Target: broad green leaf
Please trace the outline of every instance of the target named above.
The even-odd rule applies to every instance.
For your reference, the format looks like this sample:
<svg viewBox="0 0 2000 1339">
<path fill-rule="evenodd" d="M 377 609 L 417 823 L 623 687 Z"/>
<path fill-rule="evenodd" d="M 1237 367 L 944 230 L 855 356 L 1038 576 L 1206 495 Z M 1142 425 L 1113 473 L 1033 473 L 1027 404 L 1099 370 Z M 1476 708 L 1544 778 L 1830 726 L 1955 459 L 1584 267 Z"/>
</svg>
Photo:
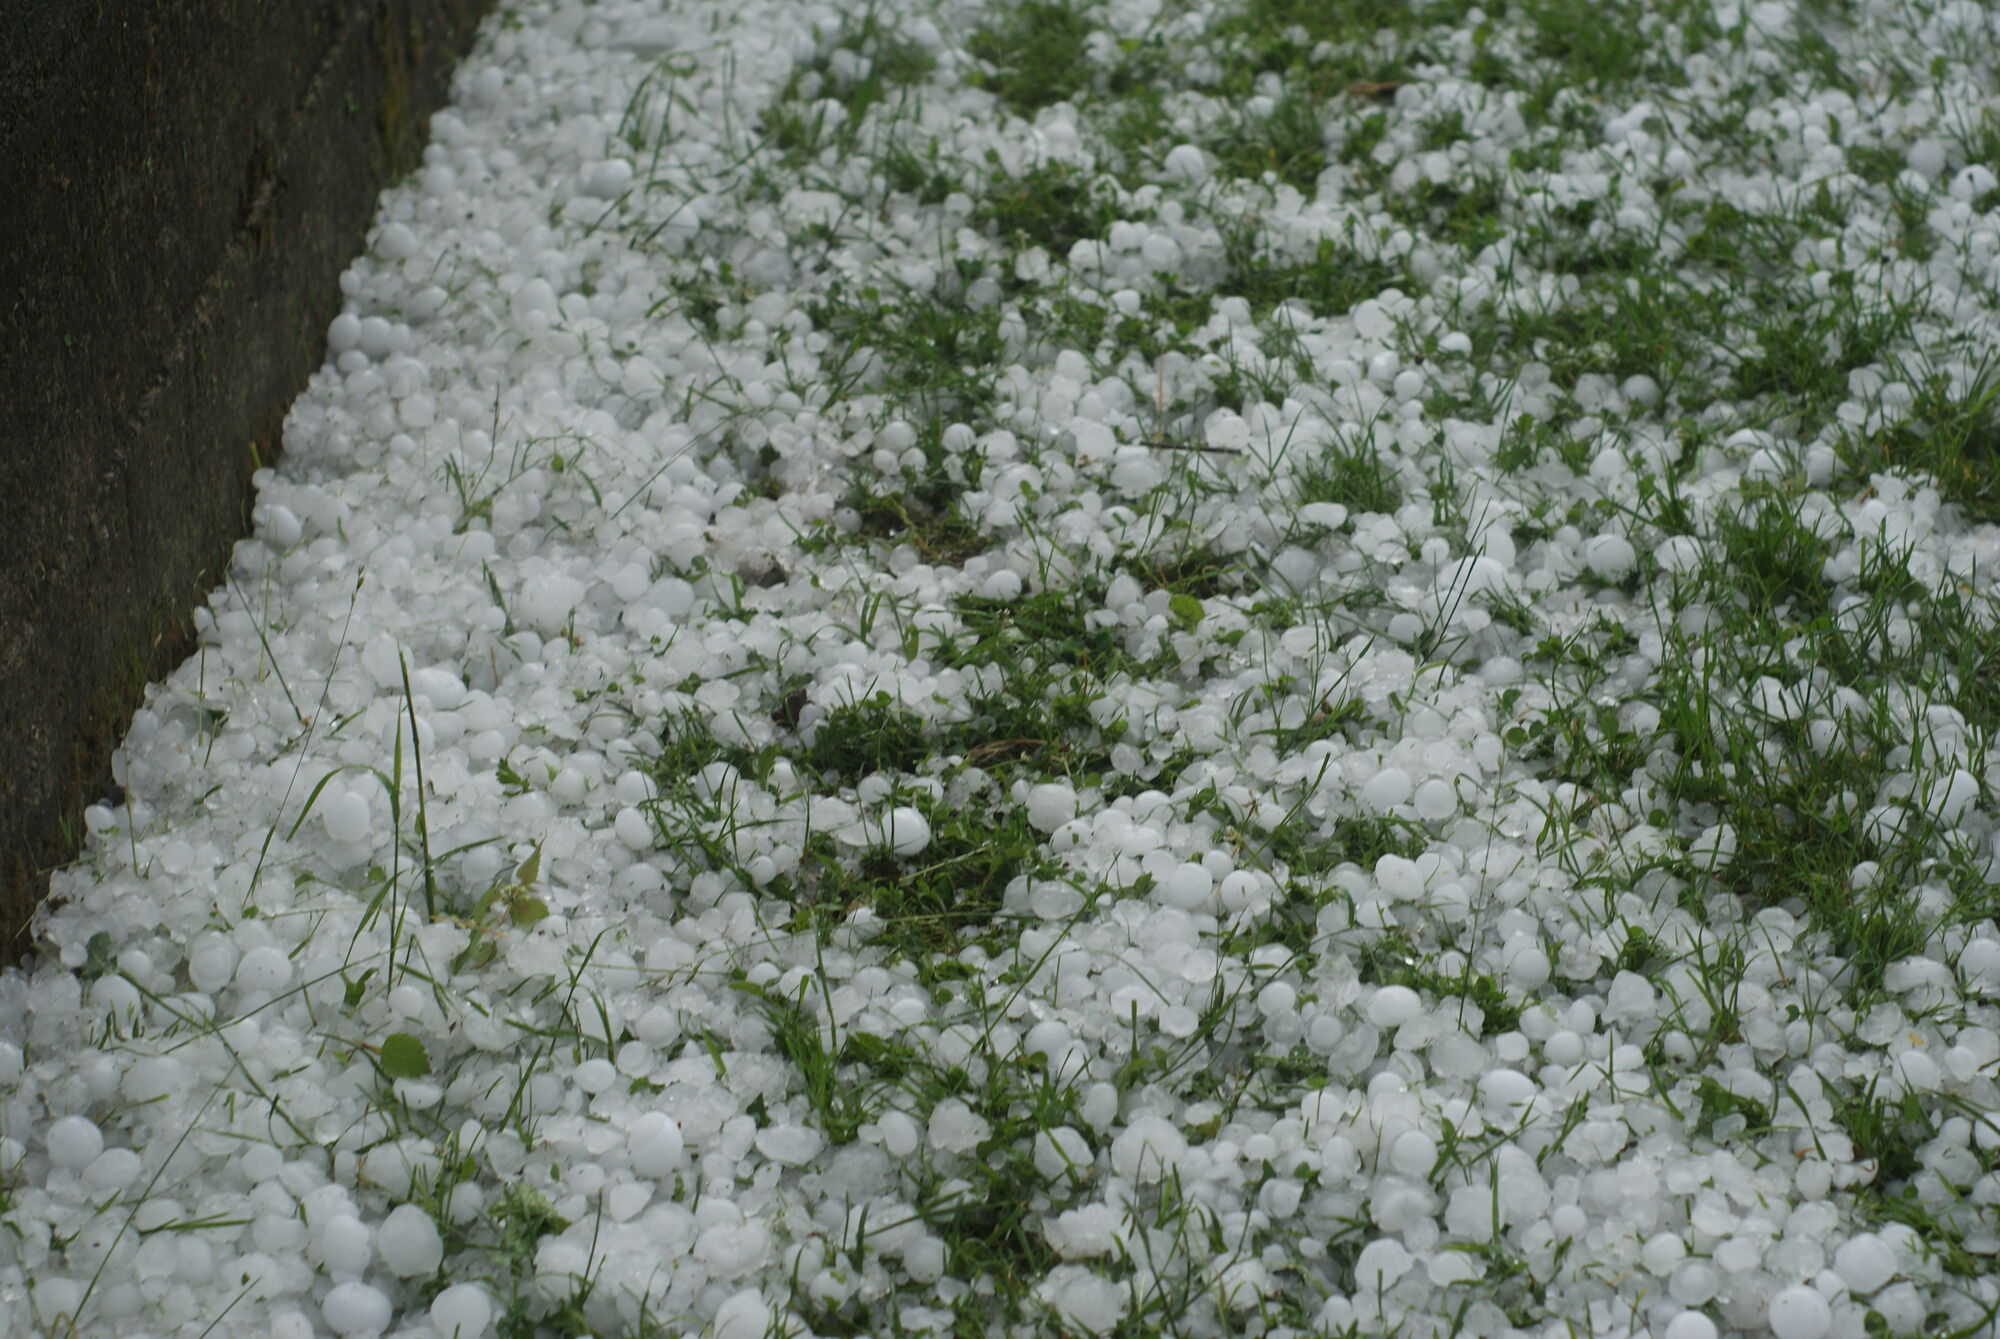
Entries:
<svg viewBox="0 0 2000 1339">
<path fill-rule="evenodd" d="M 419 1039 L 409 1033 L 392 1033 L 385 1038 L 380 1049 L 380 1064 L 383 1074 L 392 1079 L 418 1078 L 429 1074 L 433 1071 L 425 1048 Z"/>
<path fill-rule="evenodd" d="M 539 841 L 530 855 L 519 866 L 516 873 L 516 882 L 521 885 L 531 887 L 539 880 L 542 846 Z"/>
</svg>

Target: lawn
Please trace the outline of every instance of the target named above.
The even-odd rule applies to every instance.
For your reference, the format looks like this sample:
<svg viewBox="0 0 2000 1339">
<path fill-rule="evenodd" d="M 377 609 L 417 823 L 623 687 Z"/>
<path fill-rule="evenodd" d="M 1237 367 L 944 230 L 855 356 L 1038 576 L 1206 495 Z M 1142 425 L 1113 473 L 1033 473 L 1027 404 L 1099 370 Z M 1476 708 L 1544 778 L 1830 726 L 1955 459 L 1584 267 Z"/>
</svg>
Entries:
<svg viewBox="0 0 2000 1339">
<path fill-rule="evenodd" d="M 501 3 L 416 174 L 390 191 L 225 584 L 199 613 L 200 651 L 149 694 L 37 928 L 37 957 L 0 978 L 0 1333 L 57 1336 L 1118 1336 L 1991 1336 L 2000 1326 L 2000 609 L 2000 28 L 1980 4 L 1846 0 L 1225 0 Z"/>
</svg>

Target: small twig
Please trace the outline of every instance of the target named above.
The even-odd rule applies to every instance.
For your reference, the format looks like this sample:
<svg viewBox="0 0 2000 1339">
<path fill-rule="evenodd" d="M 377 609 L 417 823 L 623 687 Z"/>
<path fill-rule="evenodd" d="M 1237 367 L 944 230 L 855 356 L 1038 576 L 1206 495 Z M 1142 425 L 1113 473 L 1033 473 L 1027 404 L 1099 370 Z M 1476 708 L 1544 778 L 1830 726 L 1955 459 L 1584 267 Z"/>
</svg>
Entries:
<svg viewBox="0 0 2000 1339">
<path fill-rule="evenodd" d="M 1141 440 L 1137 445 L 1159 449 L 1230 455 L 1243 453 L 1237 448 L 1153 439 Z"/>
</svg>

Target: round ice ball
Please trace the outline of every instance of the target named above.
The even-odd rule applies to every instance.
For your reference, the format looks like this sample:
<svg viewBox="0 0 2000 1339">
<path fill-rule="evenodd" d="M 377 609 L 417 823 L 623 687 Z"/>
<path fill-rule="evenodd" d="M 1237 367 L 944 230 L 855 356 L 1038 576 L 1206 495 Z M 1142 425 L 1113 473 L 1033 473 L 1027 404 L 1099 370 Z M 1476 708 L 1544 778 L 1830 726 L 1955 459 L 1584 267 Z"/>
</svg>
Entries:
<svg viewBox="0 0 2000 1339">
<path fill-rule="evenodd" d="M 907 857 L 919 854 L 929 846 L 932 834 L 929 822 L 919 810 L 910 806 L 897 806 L 891 810 L 884 820 L 882 828 L 882 843 L 896 855 Z"/>
<path fill-rule="evenodd" d="M 685 1145 L 678 1124 L 664 1112 L 653 1111 L 642 1114 L 632 1123 L 628 1132 L 628 1155 L 632 1169 L 638 1175 L 651 1178 L 666 1175 L 679 1166 Z"/>
<path fill-rule="evenodd" d="M 646 813 L 637 808 L 628 807 L 620 810 L 613 822 L 614 834 L 622 845 L 633 851 L 642 851 L 652 848 L 654 837 L 653 825 Z"/>
<path fill-rule="evenodd" d="M 1160 900 L 1169 906 L 1188 911 L 1197 910 L 1207 901 L 1214 889 L 1214 878 L 1203 865 L 1192 863 L 1184 863 L 1165 873 L 1159 884 Z"/>
<path fill-rule="evenodd" d="M 50 1124 L 45 1136 L 49 1158 L 58 1166 L 71 1169 L 80 1169 L 93 1161 L 103 1150 L 104 1140 L 99 1128 L 87 1118 L 79 1115 L 63 1116 Z"/>
<path fill-rule="evenodd" d="M 433 1301 L 429 1314 L 433 1326 L 444 1339 L 479 1339 L 491 1321 L 493 1310 L 492 1302 L 486 1291 L 477 1284 L 463 1283 L 450 1286 L 441 1291 Z"/>
<path fill-rule="evenodd" d="M 1063 783 L 1044 783 L 1032 787 L 1027 794 L 1025 807 L 1030 824 L 1044 834 L 1051 833 L 1077 816 L 1077 796 L 1073 787 Z"/>
<path fill-rule="evenodd" d="M 442 1262 L 443 1248 L 440 1235 L 430 1215 L 415 1205 L 404 1204 L 391 1211 L 378 1229 L 377 1246 L 386 1267 L 394 1274 L 405 1277 L 423 1276 L 434 1273 Z"/>
<path fill-rule="evenodd" d="M 338 1335 L 380 1334 L 388 1325 L 393 1313 L 389 1298 L 379 1289 L 359 1281 L 349 1281 L 333 1285 L 322 1303 L 322 1313 L 329 1327 Z"/>
<path fill-rule="evenodd" d="M 1849 1291 L 1857 1296 L 1866 1296 L 1886 1285 L 1898 1270 L 1894 1249 L 1878 1235 L 1866 1233 L 1851 1238 L 1840 1245 L 1834 1253 L 1833 1268 Z"/>
<path fill-rule="evenodd" d="M 342 788 L 330 787 L 321 800 L 320 813 L 321 823 L 330 838 L 337 842 L 352 842 L 367 835 L 370 823 L 370 810 L 366 797 L 360 793 Z"/>
<path fill-rule="evenodd" d="M 603 200 L 613 200 L 623 193 L 633 179 L 634 169 L 630 163 L 621 159 L 610 159 L 590 165 L 581 173 L 579 184 L 584 195 Z"/>
<path fill-rule="evenodd" d="M 343 312 L 332 320 L 327 331 L 327 342 L 329 354 L 336 357 L 358 347 L 360 335 L 360 318 L 351 313 Z"/>
<path fill-rule="evenodd" d="M 1415 1263 L 1415 1259 L 1401 1243 L 1393 1238 L 1384 1237 L 1372 1241 L 1362 1249 L 1355 1265 L 1355 1277 L 1358 1290 L 1370 1294 L 1385 1290 L 1406 1274 Z"/>
<path fill-rule="evenodd" d="M 1157 1116 L 1147 1116 L 1136 1119 L 1114 1139 L 1111 1149 L 1112 1166 L 1121 1177 L 1144 1184 L 1156 1183 L 1178 1167 L 1188 1152 L 1187 1138 L 1173 1122 Z"/>
<path fill-rule="evenodd" d="M 771 1329 L 772 1313 L 770 1307 L 755 1289 L 745 1289 L 727 1298 L 716 1311 L 711 1331 L 715 1339 L 762 1339 Z"/>
<path fill-rule="evenodd" d="M 981 593 L 984 598 L 1004 602 L 1012 602 L 1023 593 L 1023 581 L 1019 574 L 1009 568 L 1001 568 L 990 574 L 983 584 Z"/>
<path fill-rule="evenodd" d="M 197 989 L 208 992 L 219 991 L 232 981 L 239 959 L 239 952 L 233 941 L 221 934 L 205 934 L 199 938 L 189 955 L 188 968 L 190 979 Z"/>
<path fill-rule="evenodd" d="M 1636 553 L 1630 541 L 1620 535 L 1606 533 L 1595 536 L 1585 545 L 1583 556 L 1585 564 L 1594 575 L 1606 581 L 1618 581 L 1631 572 L 1636 562 Z"/>
<path fill-rule="evenodd" d="M 373 1257 L 373 1231 L 354 1214 L 338 1213 L 322 1220 L 317 1229 L 317 1250 L 321 1262 L 329 1274 L 357 1276 L 366 1270 Z"/>
<path fill-rule="evenodd" d="M 1367 1013 L 1369 1022 L 1379 1028 L 1399 1027 L 1417 1017 L 1422 1011 L 1422 1000 L 1415 991 L 1405 986 L 1391 985 L 1379 989 L 1369 1003 Z"/>
<path fill-rule="evenodd" d="M 1451 784 L 1439 778 L 1430 778 L 1417 787 L 1414 794 L 1414 803 L 1420 817 L 1428 821 L 1439 821 L 1454 814 L 1458 807 L 1458 798 L 1455 790 Z"/>
<path fill-rule="evenodd" d="M 1716 1339 L 1718 1332 L 1716 1324 L 1700 1311 L 1687 1310 L 1682 1312 L 1667 1324 L 1663 1333 L 1663 1339 Z"/>
<path fill-rule="evenodd" d="M 1391 1147 L 1390 1156 L 1392 1165 L 1401 1173 L 1415 1177 L 1427 1177 L 1435 1166 L 1439 1151 L 1434 1140 L 1422 1131 L 1411 1130 L 1399 1135 Z"/>
<path fill-rule="evenodd" d="M 1197 146 L 1183 143 L 1169 150 L 1163 162 L 1163 166 L 1170 177 L 1188 184 L 1199 184 L 1207 179 L 1210 171 L 1207 158 Z"/>
<path fill-rule="evenodd" d="M 1780 1291 L 1771 1301 L 1768 1313 L 1768 1323 L 1776 1339 L 1820 1339 L 1830 1331 L 1832 1319 L 1831 1310 L 1825 1298 L 1814 1289 L 1806 1286 L 1793 1286 Z"/>
<path fill-rule="evenodd" d="M 1364 783 L 1362 797 L 1370 807 L 1378 811 L 1385 811 L 1408 800 L 1412 793 L 1412 785 L 1406 773 L 1399 768 L 1387 767 L 1377 772 Z"/>
<path fill-rule="evenodd" d="M 244 991 L 271 992 L 282 990 L 292 980 L 292 963 L 282 950 L 272 946 L 263 946 L 251 950 L 243 956 L 235 972 L 235 982 Z"/>
</svg>

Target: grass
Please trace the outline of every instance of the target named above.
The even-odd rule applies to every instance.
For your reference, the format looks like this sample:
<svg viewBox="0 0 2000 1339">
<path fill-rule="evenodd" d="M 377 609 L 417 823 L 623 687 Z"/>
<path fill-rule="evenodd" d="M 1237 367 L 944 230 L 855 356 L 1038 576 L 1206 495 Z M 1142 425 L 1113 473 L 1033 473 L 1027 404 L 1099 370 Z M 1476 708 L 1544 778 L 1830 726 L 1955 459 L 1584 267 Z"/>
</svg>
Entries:
<svg viewBox="0 0 2000 1339">
<path fill-rule="evenodd" d="M 1984 524 L 2000 520 L 2000 420 L 1987 288 L 1939 274 L 1983 246 L 1947 192 L 1909 176 L 1910 146 L 1813 98 L 1921 100 L 1992 53 L 1929 52 L 1844 3 L 1772 34 L 1701 4 L 1421 3 L 1233 0 L 1205 16 L 1028 0 L 956 17 L 886 2 L 849 13 L 753 97 L 699 52 L 658 60 L 614 128 L 635 185 L 592 220 L 552 207 L 551 237 L 644 259 L 643 321 L 581 270 L 551 339 L 619 427 L 550 431 L 525 389 L 487 377 L 492 414 L 388 490 L 427 490 L 437 534 L 480 546 L 479 623 L 371 604 L 405 662 L 350 681 L 346 627 L 271 575 L 329 560 L 318 544 L 245 557 L 197 673 L 150 708 L 165 747 L 229 764 L 246 729 L 281 720 L 295 771 L 252 861 L 173 932 L 209 948 L 198 971 L 173 937 L 86 921 L 94 880 L 198 884 L 164 854 L 211 797 L 122 814 L 50 923 L 60 961 L 104 1007 L 68 1049 L 209 1057 L 209 1085 L 184 1107 L 48 1087 L 135 1148 L 193 1148 L 219 1182 L 275 1152 L 341 1184 L 365 1217 L 416 1204 L 445 1243 L 438 1275 L 391 1285 L 413 1315 L 451 1281 L 479 1281 L 503 1336 L 663 1333 L 712 1321 L 718 1298 L 660 1268 L 661 1242 L 695 1259 L 741 1218 L 766 1234 L 740 1278 L 821 1334 L 1073 1332 L 1053 1284 L 1082 1270 L 1117 1298 L 1110 1334 L 1479 1332 L 1550 1325 L 1588 1291 L 1642 1308 L 1656 1281 L 1511 1203 L 1646 1157 L 1708 1156 L 1773 1206 L 1822 1199 L 1845 1230 L 1913 1229 L 1927 1325 L 1972 1333 L 1992 1255 L 1983 1080 L 1905 1081 L 1896 1065 L 1978 1058 L 1990 1002 L 1951 975 L 1999 913 L 1987 850 L 2000 672 Z M 38 1217 L 26 1160 L 0 1183 L 0 1265 L 81 1279 L 71 1310 L 105 1305 L 142 1237 L 242 1241 L 249 1209 L 151 1179 Z M 1442 1230 L 1432 1297 L 1369 1289 L 1364 1254 L 1404 1211 Z M 512 541 L 530 531 L 614 570 L 551 627 Z M 418 707 L 416 666 L 436 663 L 522 716 L 475 768 L 468 720 Z M 679 1112 L 688 1147 L 668 1173 L 637 1178 L 620 1140 L 639 1105 Z M 1130 1138 L 1154 1114 L 1199 1156 L 1155 1176 Z M 1992 159 L 2000 114 L 1980 109 L 1937 131 L 1966 162 Z M 260 997 L 242 982 L 239 944 L 280 946 L 290 977 Z M 951 83 L 989 98 L 1011 153 L 987 152 Z M 454 308 L 506 310 L 495 276 L 466 261 Z M 631 461 L 662 411 L 692 434 L 675 459 Z M 363 797 L 368 853 L 331 841 L 328 813 Z M 1408 1031 L 1368 1012 L 1392 988 L 1421 1001 Z M 1673 1231 L 1701 1192 L 1668 1187 L 1656 1231 Z M 1205 154 L 1200 183 L 1166 179 L 1177 144 Z M 1518 1105 L 1489 1091 L 1503 1069 L 1540 1084 Z M 891 809 L 922 817 L 923 843 L 887 840 Z M 1397 1134 L 1431 1141 L 1428 1167 L 1400 1170 Z M 622 372 L 644 355 L 662 384 L 633 393 Z M 644 1179 L 645 1202 L 620 1219 L 612 1194 Z"/>
</svg>

